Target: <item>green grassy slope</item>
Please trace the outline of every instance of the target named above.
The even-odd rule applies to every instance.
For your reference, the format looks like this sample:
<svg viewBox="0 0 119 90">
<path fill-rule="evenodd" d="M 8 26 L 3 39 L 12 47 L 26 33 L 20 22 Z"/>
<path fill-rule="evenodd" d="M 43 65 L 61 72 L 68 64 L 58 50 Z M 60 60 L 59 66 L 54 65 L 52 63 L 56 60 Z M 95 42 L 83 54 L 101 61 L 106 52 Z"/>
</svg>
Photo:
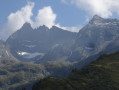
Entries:
<svg viewBox="0 0 119 90">
<path fill-rule="evenodd" d="M 99 58 L 98 60 L 83 68 L 79 70 L 76 69 L 72 71 L 72 73 L 68 76 L 70 77 L 59 79 L 51 77 L 46 77 L 48 78 L 43 79 L 37 83 L 33 86 L 32 90 L 119 90 L 119 53 L 115 53 L 115 54 L 108 55 L 104 55 Z"/>
</svg>

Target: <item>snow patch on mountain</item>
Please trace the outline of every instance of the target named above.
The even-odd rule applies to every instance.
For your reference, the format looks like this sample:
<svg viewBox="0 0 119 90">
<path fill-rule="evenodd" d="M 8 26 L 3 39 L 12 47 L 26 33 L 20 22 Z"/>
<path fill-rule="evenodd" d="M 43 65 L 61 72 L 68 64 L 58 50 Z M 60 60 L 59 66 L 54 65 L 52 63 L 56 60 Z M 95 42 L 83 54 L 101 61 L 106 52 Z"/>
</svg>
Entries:
<svg viewBox="0 0 119 90">
<path fill-rule="evenodd" d="M 94 48 L 89 47 L 85 47 L 85 49 L 92 50 Z"/>
<path fill-rule="evenodd" d="M 45 55 L 43 54 L 45 53 L 39 53 L 37 52 L 33 53 L 23 52 L 20 51 L 16 53 L 20 56 L 23 56 L 25 58 L 34 58 L 40 55 L 41 56 Z"/>
<path fill-rule="evenodd" d="M 24 45 L 27 47 L 32 48 L 36 46 L 37 45 Z"/>
</svg>

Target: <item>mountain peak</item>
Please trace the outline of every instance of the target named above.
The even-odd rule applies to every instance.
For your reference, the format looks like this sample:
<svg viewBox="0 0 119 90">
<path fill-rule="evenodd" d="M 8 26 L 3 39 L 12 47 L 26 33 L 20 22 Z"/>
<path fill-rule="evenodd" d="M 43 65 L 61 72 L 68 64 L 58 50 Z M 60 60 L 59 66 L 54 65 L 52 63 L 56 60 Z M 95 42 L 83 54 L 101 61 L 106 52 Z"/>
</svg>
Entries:
<svg viewBox="0 0 119 90">
<path fill-rule="evenodd" d="M 90 24 L 103 22 L 105 19 L 97 15 L 94 15 L 91 21 L 89 22 Z"/>
<path fill-rule="evenodd" d="M 23 30 L 31 30 L 32 28 L 30 23 L 25 23 L 22 27 Z"/>
<path fill-rule="evenodd" d="M 27 25 L 27 27 L 31 27 L 31 24 L 30 23 L 26 23 L 22 26 L 26 27 Z"/>
<path fill-rule="evenodd" d="M 56 26 L 52 26 L 51 30 L 63 30 L 61 28 Z"/>
<path fill-rule="evenodd" d="M 93 19 L 97 19 L 95 20 L 99 19 L 101 19 L 103 18 L 97 15 L 95 15 L 94 14 Z"/>
<path fill-rule="evenodd" d="M 52 26 L 51 30 L 52 29 L 57 29 L 59 27 L 55 26 Z"/>
<path fill-rule="evenodd" d="M 41 26 L 36 29 L 41 30 L 46 30 L 46 31 L 50 29 L 46 26 L 44 25 Z"/>
</svg>

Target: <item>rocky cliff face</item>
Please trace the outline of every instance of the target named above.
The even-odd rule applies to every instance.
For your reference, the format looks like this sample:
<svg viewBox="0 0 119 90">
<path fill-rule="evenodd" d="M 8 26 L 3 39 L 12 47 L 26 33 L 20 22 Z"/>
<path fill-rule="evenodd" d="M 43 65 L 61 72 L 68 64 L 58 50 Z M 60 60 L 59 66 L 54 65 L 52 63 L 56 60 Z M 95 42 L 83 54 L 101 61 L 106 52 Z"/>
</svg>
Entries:
<svg viewBox="0 0 119 90">
<path fill-rule="evenodd" d="M 10 53 L 10 49 L 9 49 L 8 45 L 6 45 L 4 41 L 0 40 L 0 67 L 3 66 L 10 65 L 18 62 L 18 60 Z"/>
<path fill-rule="evenodd" d="M 10 45 L 11 49 L 11 53 L 17 58 L 22 61 L 33 61 L 37 59 L 37 58 L 39 59 L 43 57 L 50 49 L 56 47 L 60 45 L 65 45 L 72 41 L 72 39 L 74 39 L 76 35 L 76 33 L 71 32 L 64 30 L 63 30 L 59 28 L 54 26 L 50 29 L 45 26 L 44 25 L 36 29 L 32 29 L 30 25 L 31 24 L 25 23 L 27 24 L 24 24 L 22 28 L 10 36 L 6 42 L 6 43 Z"/>
<path fill-rule="evenodd" d="M 5 58 L 13 58 L 13 57 L 10 52 L 9 49 L 9 47 L 3 42 L 5 41 L 0 40 L 0 58 L 4 57 Z"/>
<path fill-rule="evenodd" d="M 78 34 L 66 31 L 61 29 L 54 26 L 50 29 L 49 30 L 46 26 L 42 26 L 34 30 L 31 28 L 30 24 L 27 23 L 23 25 L 23 27 L 8 38 L 7 43 L 10 45 L 12 54 L 20 60 L 23 61 L 32 61 L 36 63 L 41 63 L 49 61 L 64 61 L 79 62 L 87 60 L 89 60 L 84 63 L 89 62 L 94 59 L 94 60 L 102 54 L 106 54 L 113 53 L 117 51 L 119 51 L 119 20 L 113 19 L 105 19 L 95 15 L 89 23 L 80 30 Z"/>
<path fill-rule="evenodd" d="M 78 62 L 82 62 L 86 64 L 87 63 L 92 62 L 89 60 L 94 60 L 98 57 L 103 54 L 107 54 L 112 53 L 119 51 L 119 20 L 113 19 L 105 19 L 100 17 L 96 15 L 95 15 L 91 21 L 78 32 L 80 33 L 77 34 L 75 39 L 67 45 L 61 46 L 61 45 L 56 47 L 52 49 L 41 59 L 36 62 L 38 63 L 45 61 L 65 61 Z"/>
<path fill-rule="evenodd" d="M 77 54 L 75 53 L 80 53 L 78 54 L 76 59 L 69 59 L 72 60 L 80 60 L 78 59 L 82 60 L 87 58 L 93 55 L 100 54 L 113 53 L 119 50 L 119 25 L 119 21 L 115 19 L 105 19 L 100 17 L 96 15 L 95 15 L 91 21 L 90 21 L 88 25 L 87 25 L 83 28 L 82 29 L 78 34 L 72 47 L 73 49 L 73 51 L 71 57 L 75 57 L 73 55 Z"/>
</svg>

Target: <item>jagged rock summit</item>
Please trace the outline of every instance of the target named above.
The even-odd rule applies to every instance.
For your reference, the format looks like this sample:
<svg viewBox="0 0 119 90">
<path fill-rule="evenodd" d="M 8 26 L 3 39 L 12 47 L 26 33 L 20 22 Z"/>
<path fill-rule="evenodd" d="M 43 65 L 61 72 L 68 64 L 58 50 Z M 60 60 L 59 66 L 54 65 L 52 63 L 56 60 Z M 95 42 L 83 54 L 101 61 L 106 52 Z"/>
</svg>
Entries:
<svg viewBox="0 0 119 90">
<path fill-rule="evenodd" d="M 75 38 L 76 34 L 76 33 L 71 32 L 64 30 L 62 30 L 62 29 L 55 26 L 54 26 L 50 29 L 44 25 L 39 27 L 35 29 L 32 29 L 30 24 L 29 23 L 25 23 L 22 28 L 14 33 L 7 39 L 6 43 L 10 45 L 11 49 L 11 53 L 17 58 L 22 61 L 31 61 L 38 60 L 35 58 L 40 58 L 44 56 L 50 49 L 57 45 L 64 45 L 68 43 L 73 39 Z"/>
<path fill-rule="evenodd" d="M 99 16 L 95 15 L 89 22 L 88 24 L 81 29 L 73 40 L 70 44 L 63 46 L 59 46 L 55 48 L 53 48 L 50 52 L 45 55 L 43 59 L 39 59 L 36 63 L 40 62 L 53 61 L 65 61 L 78 62 L 81 63 L 77 65 L 83 64 L 81 66 L 85 66 L 86 65 L 92 61 L 92 60 L 96 60 L 100 55 L 104 54 L 108 54 L 113 53 L 119 51 L 119 20 L 115 19 L 109 19 L 103 18 Z M 53 56 L 55 57 L 52 57 Z"/>
</svg>

